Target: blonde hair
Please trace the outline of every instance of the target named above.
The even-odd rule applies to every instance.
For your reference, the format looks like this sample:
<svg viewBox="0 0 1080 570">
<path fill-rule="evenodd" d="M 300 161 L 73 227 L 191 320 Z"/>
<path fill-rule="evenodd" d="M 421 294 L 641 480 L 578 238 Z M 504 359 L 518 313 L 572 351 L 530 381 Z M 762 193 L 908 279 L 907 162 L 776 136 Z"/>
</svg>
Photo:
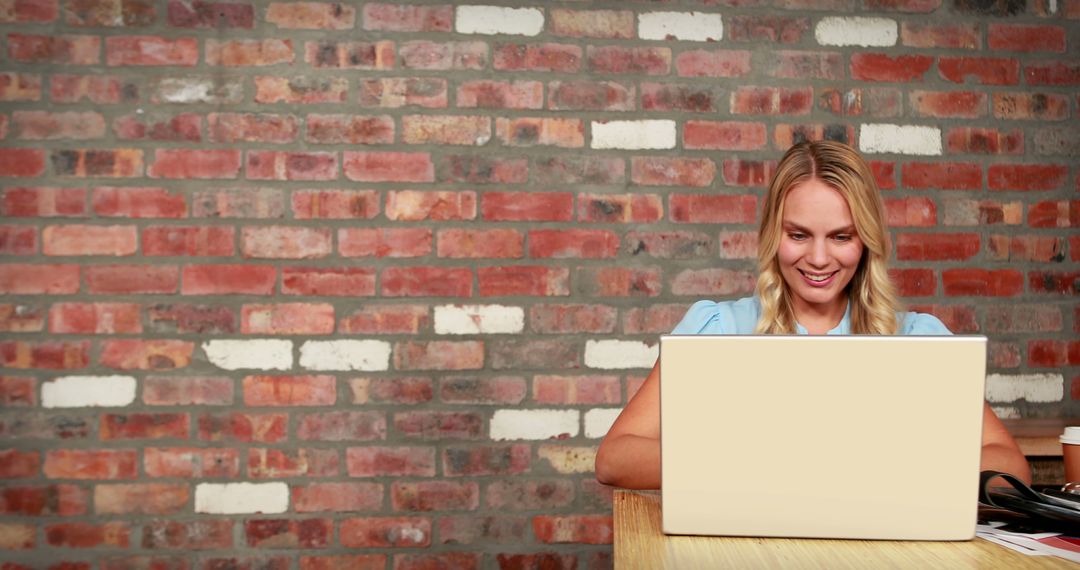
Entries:
<svg viewBox="0 0 1080 570">
<path fill-rule="evenodd" d="M 895 334 L 897 327 L 896 313 L 901 308 L 894 286 L 888 274 L 887 261 L 890 249 L 883 204 L 873 175 L 865 161 L 849 146 L 831 141 L 802 142 L 790 148 L 779 163 L 765 198 L 759 231 L 758 269 L 759 275 L 756 290 L 762 310 L 755 332 L 762 334 L 790 334 L 795 332 L 795 320 L 790 289 L 781 274 L 777 254 L 782 236 L 783 210 L 786 195 L 795 186 L 808 180 L 816 179 L 838 191 L 845 199 L 851 212 L 857 234 L 864 246 L 863 255 L 848 287 L 851 334 Z"/>
</svg>

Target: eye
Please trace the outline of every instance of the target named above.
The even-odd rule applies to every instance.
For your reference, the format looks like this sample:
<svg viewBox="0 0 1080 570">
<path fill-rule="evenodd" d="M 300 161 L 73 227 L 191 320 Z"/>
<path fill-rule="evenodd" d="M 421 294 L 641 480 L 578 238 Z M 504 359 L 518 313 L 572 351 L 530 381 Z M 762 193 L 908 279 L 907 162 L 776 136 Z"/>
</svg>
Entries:
<svg viewBox="0 0 1080 570">
<path fill-rule="evenodd" d="M 807 238 L 806 234 L 800 232 L 795 231 L 791 232 L 788 232 L 788 237 L 795 241 L 801 241 Z"/>
<path fill-rule="evenodd" d="M 838 234 L 834 236 L 834 239 L 839 242 L 846 242 L 851 241 L 851 240 L 853 236 L 850 234 Z"/>
</svg>

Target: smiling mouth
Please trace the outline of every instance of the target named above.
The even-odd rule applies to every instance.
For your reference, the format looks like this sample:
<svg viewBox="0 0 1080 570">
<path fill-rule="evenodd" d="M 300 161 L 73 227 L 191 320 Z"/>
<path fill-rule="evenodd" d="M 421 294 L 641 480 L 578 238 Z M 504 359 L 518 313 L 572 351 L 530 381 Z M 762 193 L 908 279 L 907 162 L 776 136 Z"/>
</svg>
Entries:
<svg viewBox="0 0 1080 570">
<path fill-rule="evenodd" d="M 809 280 L 816 283 L 822 283 L 827 281 L 839 271 L 835 271 L 827 273 L 812 273 L 801 270 L 799 270 L 802 275 Z"/>
</svg>

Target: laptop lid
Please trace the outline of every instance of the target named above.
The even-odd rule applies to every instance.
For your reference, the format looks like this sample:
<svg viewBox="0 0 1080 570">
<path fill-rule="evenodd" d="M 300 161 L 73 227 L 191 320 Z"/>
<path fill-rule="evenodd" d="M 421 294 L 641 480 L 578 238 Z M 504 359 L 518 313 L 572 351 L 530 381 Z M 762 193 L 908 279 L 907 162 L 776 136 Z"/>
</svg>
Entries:
<svg viewBox="0 0 1080 570">
<path fill-rule="evenodd" d="M 965 540 L 973 537 L 976 517 L 987 338 L 976 336 L 665 336 L 660 344 L 661 482 L 663 531 L 669 534 L 927 540 Z"/>
</svg>

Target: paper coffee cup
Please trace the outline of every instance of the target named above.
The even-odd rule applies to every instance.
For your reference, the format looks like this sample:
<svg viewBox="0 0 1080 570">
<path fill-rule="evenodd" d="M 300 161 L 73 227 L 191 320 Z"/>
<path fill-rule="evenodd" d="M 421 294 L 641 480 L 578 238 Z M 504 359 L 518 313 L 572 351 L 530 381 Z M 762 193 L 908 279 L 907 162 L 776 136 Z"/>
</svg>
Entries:
<svg viewBox="0 0 1080 570">
<path fill-rule="evenodd" d="M 1066 427 L 1059 439 L 1062 445 L 1065 475 L 1066 482 L 1080 482 L 1080 426 Z"/>
</svg>

